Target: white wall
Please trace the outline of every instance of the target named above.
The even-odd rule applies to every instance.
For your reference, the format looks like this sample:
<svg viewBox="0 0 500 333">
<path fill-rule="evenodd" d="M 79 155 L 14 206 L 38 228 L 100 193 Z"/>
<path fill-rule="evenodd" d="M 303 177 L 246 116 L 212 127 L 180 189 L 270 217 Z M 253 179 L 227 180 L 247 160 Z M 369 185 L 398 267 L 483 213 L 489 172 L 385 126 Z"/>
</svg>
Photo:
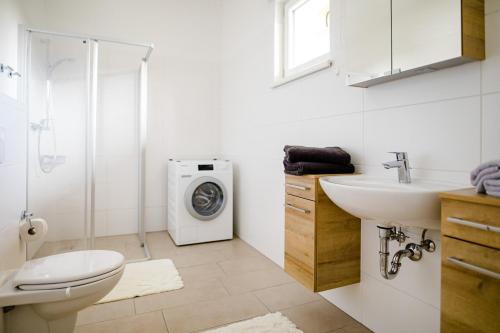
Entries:
<svg viewBox="0 0 500 333">
<path fill-rule="evenodd" d="M 19 79 L 10 79 L 4 74 L 0 74 L 0 134 L 4 140 L 5 160 L 0 166 L 0 272 L 20 266 L 25 261 L 25 245 L 19 238 L 18 229 L 19 218 L 25 206 L 25 131 L 25 110 L 18 93 Z M 28 12 L 15 0 L 0 0 L 0 63 L 7 64 L 21 72 L 22 63 L 19 59 L 18 49 L 19 49 L 18 25 L 26 23 Z M 38 6 L 34 5 L 30 10 L 37 10 Z"/>
<path fill-rule="evenodd" d="M 469 171 L 482 161 L 500 157 L 500 1 L 487 0 L 486 30 L 487 60 L 373 87 L 366 90 L 344 86 L 344 68 L 330 69 L 275 89 L 271 88 L 273 73 L 273 0 L 232 0 L 222 2 L 222 40 L 221 109 L 222 149 L 224 156 L 235 160 L 237 173 L 235 190 L 236 228 L 239 236 L 279 264 L 283 264 L 284 240 L 284 180 L 281 161 L 283 144 L 323 146 L 340 145 L 351 153 L 358 170 L 372 174 L 397 175 L 382 168 L 380 163 L 392 159 L 387 151 L 408 151 L 414 177 L 454 181 L 467 185 Z M 420 263 L 404 262 L 400 275 L 393 281 L 384 281 L 378 273 L 378 236 L 375 223 L 362 222 L 362 283 L 323 293 L 325 297 L 376 332 L 439 332 L 440 254 L 426 254 Z M 334 24 L 334 56 L 341 59 L 342 44 L 336 37 L 342 34 Z M 339 13 L 334 0 L 332 13 Z M 439 243 L 439 232 L 431 235 Z"/>
</svg>

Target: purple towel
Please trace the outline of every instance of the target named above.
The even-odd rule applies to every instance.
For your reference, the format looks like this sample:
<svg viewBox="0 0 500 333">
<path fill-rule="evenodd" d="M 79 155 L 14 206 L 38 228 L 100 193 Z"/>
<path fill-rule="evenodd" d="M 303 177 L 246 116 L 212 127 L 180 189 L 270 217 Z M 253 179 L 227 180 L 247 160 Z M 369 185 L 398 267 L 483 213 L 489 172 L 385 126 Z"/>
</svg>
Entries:
<svg viewBox="0 0 500 333">
<path fill-rule="evenodd" d="M 485 187 L 485 182 L 491 180 L 500 180 L 500 160 L 495 160 L 493 161 L 486 162 L 480 165 L 475 169 L 471 173 L 471 181 L 472 185 L 476 187 L 476 191 L 479 193 L 486 193 L 487 191 Z"/>
<path fill-rule="evenodd" d="M 301 162 L 313 162 L 328 163 L 340 165 L 346 165 L 351 163 L 351 157 L 349 154 L 339 147 L 332 147 L 320 148 L 300 146 L 292 146 L 286 145 L 284 148 L 284 152 L 286 153 L 285 160 L 290 163 Z"/>
<path fill-rule="evenodd" d="M 293 175 L 316 174 L 341 174 L 354 173 L 355 169 L 352 164 L 341 165 L 343 164 L 335 164 L 315 162 L 301 162 L 291 163 L 284 160 L 283 162 L 285 169 L 285 173 Z"/>
</svg>

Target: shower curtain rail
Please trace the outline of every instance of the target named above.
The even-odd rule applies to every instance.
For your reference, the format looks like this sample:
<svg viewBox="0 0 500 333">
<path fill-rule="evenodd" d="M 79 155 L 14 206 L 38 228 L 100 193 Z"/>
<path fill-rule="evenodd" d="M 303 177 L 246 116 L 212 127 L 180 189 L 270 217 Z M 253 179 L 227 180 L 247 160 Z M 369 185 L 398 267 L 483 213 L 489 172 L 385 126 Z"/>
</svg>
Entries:
<svg viewBox="0 0 500 333">
<path fill-rule="evenodd" d="M 125 45 L 142 47 L 147 48 L 147 50 L 143 60 L 148 61 L 149 58 L 154 48 L 154 43 L 141 43 L 116 39 L 109 38 L 100 36 L 80 34 L 63 33 L 51 31 L 37 29 L 31 28 L 27 28 L 26 31 L 34 33 L 39 33 L 63 37 L 78 39 L 87 40 L 93 40 L 98 42 L 100 41 L 119 44 Z"/>
</svg>

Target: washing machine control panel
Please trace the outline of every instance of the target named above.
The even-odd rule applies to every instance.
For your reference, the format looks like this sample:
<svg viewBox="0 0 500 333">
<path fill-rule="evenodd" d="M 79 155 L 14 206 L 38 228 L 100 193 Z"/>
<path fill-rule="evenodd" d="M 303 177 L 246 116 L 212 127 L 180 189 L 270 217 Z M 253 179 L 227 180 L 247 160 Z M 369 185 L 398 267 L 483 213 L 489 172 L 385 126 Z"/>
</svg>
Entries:
<svg viewBox="0 0 500 333">
<path fill-rule="evenodd" d="M 214 165 L 212 164 L 198 164 L 198 171 L 213 171 L 214 169 Z"/>
</svg>

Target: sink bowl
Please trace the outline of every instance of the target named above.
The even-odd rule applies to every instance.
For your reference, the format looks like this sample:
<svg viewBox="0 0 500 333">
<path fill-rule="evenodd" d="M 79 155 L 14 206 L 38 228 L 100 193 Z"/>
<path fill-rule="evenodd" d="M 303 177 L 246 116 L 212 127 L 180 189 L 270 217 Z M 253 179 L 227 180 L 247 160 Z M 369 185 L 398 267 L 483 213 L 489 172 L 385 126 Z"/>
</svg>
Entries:
<svg viewBox="0 0 500 333">
<path fill-rule="evenodd" d="M 361 175 L 359 176 L 332 176 L 319 178 L 321 186 L 329 198 L 338 206 L 353 215 L 363 219 L 375 221 L 380 224 L 412 226 L 430 229 L 440 229 L 440 207 L 439 192 L 454 190 L 465 187 L 452 183 L 428 181 L 416 179 L 410 184 L 401 184 L 395 179 L 377 178 Z"/>
</svg>

